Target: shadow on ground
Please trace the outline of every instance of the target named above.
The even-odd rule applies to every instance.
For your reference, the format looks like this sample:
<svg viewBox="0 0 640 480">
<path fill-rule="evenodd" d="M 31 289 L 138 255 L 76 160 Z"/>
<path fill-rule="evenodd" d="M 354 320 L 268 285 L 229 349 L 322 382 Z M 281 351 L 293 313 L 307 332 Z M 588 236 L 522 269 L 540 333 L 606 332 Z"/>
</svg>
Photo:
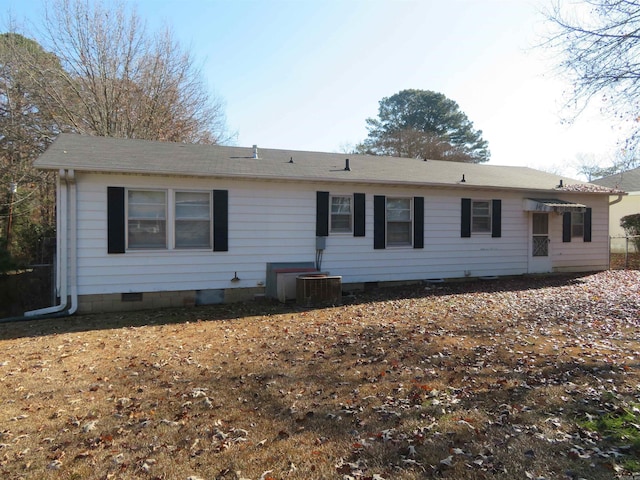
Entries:
<svg viewBox="0 0 640 480">
<path fill-rule="evenodd" d="M 251 302 L 206 306 L 81 315 L 56 319 L 48 318 L 3 323 L 0 317 L 0 339 L 5 339 L 97 330 L 150 325 L 160 325 L 199 321 L 231 320 L 246 317 L 276 315 L 313 309 L 313 307 L 302 307 L 292 303 L 285 304 L 267 299 Z M 383 301 L 472 293 L 512 292 L 563 286 L 578 283 L 590 273 L 578 274 L 532 275 L 439 283 L 423 282 L 409 286 L 379 287 L 373 284 L 368 286 L 364 291 L 343 296 L 343 305 Z M 25 283 L 20 289 L 32 288 L 34 292 L 45 283 L 42 279 L 45 273 L 22 277 Z M 16 285 L 12 284 L 11 292 L 4 292 L 2 297 L 11 300 L 16 294 Z M 14 312 L 24 303 L 12 305 L 9 311 Z M 35 308 L 46 307 L 40 302 Z"/>
</svg>

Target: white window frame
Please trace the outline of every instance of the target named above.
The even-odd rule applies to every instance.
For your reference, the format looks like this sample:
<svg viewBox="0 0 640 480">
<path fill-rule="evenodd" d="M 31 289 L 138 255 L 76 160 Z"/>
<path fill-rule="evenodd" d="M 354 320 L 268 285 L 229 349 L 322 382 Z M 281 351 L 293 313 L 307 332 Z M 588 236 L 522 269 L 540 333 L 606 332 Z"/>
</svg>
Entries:
<svg viewBox="0 0 640 480">
<path fill-rule="evenodd" d="M 492 200 L 471 200 L 471 234 L 492 234 Z M 475 210 L 476 204 L 480 204 L 483 203 L 487 205 L 488 214 L 476 214 Z M 477 227 L 475 220 L 476 218 L 481 219 L 486 219 L 487 225 L 481 229 Z"/>
<path fill-rule="evenodd" d="M 125 188 L 125 230 L 126 251 L 134 252 L 143 251 L 158 251 L 162 250 L 177 251 L 210 251 L 213 247 L 213 195 L 211 191 L 207 190 L 198 190 L 162 188 L 132 187 Z M 129 224 L 130 220 L 136 220 L 131 218 L 129 196 L 129 192 L 162 192 L 164 195 L 164 219 L 165 239 L 163 246 L 130 246 L 130 228 Z M 178 246 L 176 236 L 178 230 L 176 223 L 181 220 L 177 217 L 176 210 L 176 196 L 181 193 L 194 193 L 207 194 L 209 199 L 209 204 L 208 233 L 209 241 L 208 246 Z M 149 219 L 139 218 L 142 220 L 151 220 Z"/>
<path fill-rule="evenodd" d="M 584 238 L 584 231 L 585 227 L 584 216 L 585 216 L 584 212 L 571 212 L 571 238 Z"/>
<path fill-rule="evenodd" d="M 169 223 L 168 212 L 169 195 L 167 189 L 141 188 L 127 188 L 125 197 L 126 201 L 126 217 L 125 221 L 126 231 L 126 245 L 127 250 L 137 251 L 144 250 L 167 250 L 169 231 L 168 227 Z M 146 218 L 142 216 L 140 218 L 134 217 L 133 219 L 130 213 L 130 205 L 129 196 L 131 192 L 159 192 L 164 194 L 164 245 L 160 246 L 138 246 L 130 244 L 130 221 L 153 221 L 153 218 Z"/>
<path fill-rule="evenodd" d="M 210 250 L 212 247 L 213 239 L 212 228 L 213 224 L 212 213 L 213 209 L 212 208 L 212 192 L 207 190 L 198 190 L 176 189 L 173 190 L 172 199 L 173 212 L 172 225 L 173 248 L 177 250 Z M 208 198 L 208 216 L 206 221 L 208 224 L 208 241 L 207 245 L 189 246 L 179 246 L 177 238 L 178 236 L 178 222 L 188 219 L 179 218 L 177 210 L 178 207 L 177 198 L 180 194 L 206 194 Z M 199 219 L 196 218 L 191 221 L 205 221 L 203 218 Z"/>
<path fill-rule="evenodd" d="M 413 197 L 395 196 L 392 197 L 386 197 L 385 210 L 385 242 L 387 247 L 396 248 L 413 247 L 414 216 L 414 212 Z M 401 221 L 389 221 L 389 206 L 390 200 L 399 200 L 408 201 L 409 220 Z M 405 223 L 409 224 L 408 238 L 406 242 L 390 242 L 389 239 L 390 228 L 389 227 L 390 223 Z M 408 209 L 403 209 L 401 210 L 405 211 Z"/>
<path fill-rule="evenodd" d="M 329 206 L 329 230 L 332 235 L 338 234 L 353 234 L 353 228 L 354 204 L 353 195 L 341 195 L 337 194 L 335 195 L 330 195 Z M 333 208 L 333 200 L 340 198 L 345 198 L 349 199 L 349 225 L 348 229 L 338 229 L 334 228 L 333 223 L 333 219 L 334 215 L 341 215 L 346 216 L 346 214 L 340 213 L 334 213 Z"/>
</svg>

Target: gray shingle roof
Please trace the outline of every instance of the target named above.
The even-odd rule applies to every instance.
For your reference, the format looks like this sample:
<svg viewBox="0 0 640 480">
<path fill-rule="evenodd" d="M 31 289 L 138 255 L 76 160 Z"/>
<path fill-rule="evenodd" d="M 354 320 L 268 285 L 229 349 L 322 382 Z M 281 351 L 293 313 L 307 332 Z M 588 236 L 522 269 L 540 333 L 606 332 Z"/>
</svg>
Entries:
<svg viewBox="0 0 640 480">
<path fill-rule="evenodd" d="M 620 189 L 626 192 L 635 192 L 640 191 L 640 168 L 635 169 L 605 177 L 592 181 L 594 184 L 606 187 Z"/>
<path fill-rule="evenodd" d="M 560 180 L 559 176 L 524 167 L 512 167 L 390 157 L 268 149 L 258 149 L 258 158 L 253 158 L 253 148 L 203 145 L 98 137 L 62 133 L 35 163 L 36 167 L 43 169 L 72 169 L 79 171 L 132 173 L 230 178 L 279 179 L 285 180 L 396 184 L 428 186 L 448 186 L 551 191 L 571 191 L 567 186 L 580 185 L 579 192 L 603 193 L 609 190 L 590 186 L 580 181 L 562 178 L 565 189 L 557 189 Z M 348 157 L 351 170 L 344 170 Z"/>
</svg>

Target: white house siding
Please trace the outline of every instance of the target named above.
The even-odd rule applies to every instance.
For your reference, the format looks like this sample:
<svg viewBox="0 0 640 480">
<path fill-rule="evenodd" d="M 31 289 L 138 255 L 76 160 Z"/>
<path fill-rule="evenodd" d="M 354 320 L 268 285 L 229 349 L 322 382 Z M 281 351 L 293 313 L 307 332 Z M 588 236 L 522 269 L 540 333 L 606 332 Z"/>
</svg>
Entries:
<svg viewBox="0 0 640 480">
<path fill-rule="evenodd" d="M 459 189 L 405 188 L 389 186 L 246 181 L 205 178 L 91 174 L 79 173 L 77 177 L 78 206 L 77 263 L 78 292 L 80 296 L 117 293 L 249 288 L 265 285 L 267 263 L 315 261 L 316 231 L 316 191 L 328 191 L 332 194 L 366 193 L 366 236 L 357 238 L 350 234 L 328 235 L 321 268 L 335 275 L 341 275 L 345 284 L 354 283 L 525 274 L 528 267 L 530 214 L 523 211 L 523 198 L 535 196 L 516 192 Z M 107 254 L 107 186 L 142 188 L 211 190 L 218 189 L 228 190 L 228 237 L 229 251 L 152 250 Z M 424 248 L 389 248 L 377 250 L 373 249 L 373 195 L 424 197 Z M 607 268 L 607 196 L 591 196 L 575 200 L 593 206 L 593 242 L 562 244 L 561 222 L 553 222 L 553 262 L 556 269 L 578 269 Z M 460 238 L 461 197 L 477 200 L 501 199 L 502 203 L 502 236 L 494 239 L 489 234 Z M 236 275 L 240 281 L 230 281 Z"/>
<path fill-rule="evenodd" d="M 527 267 L 526 246 L 526 224 L 523 217 L 521 196 L 496 192 L 458 191 L 439 189 L 405 189 L 389 187 L 375 187 L 366 190 L 366 237 L 359 238 L 347 235 L 329 235 L 321 269 L 343 277 L 343 282 L 350 283 L 419 279 L 460 278 L 466 275 L 477 276 L 507 275 L 524 273 Z M 373 250 L 373 195 L 424 197 L 424 248 L 399 247 Z M 461 238 L 461 197 L 483 200 L 502 199 L 502 238 L 492 238 L 490 234 L 474 235 L 470 238 Z M 341 188 L 325 186 L 333 194 L 345 193 Z M 364 191 L 357 188 L 353 191 Z"/>
<path fill-rule="evenodd" d="M 82 174 L 78 178 L 78 295 L 116 293 L 254 287 L 265 280 L 265 267 L 267 262 L 287 262 L 313 259 L 315 254 L 315 190 L 304 191 L 292 184 L 260 184 L 239 181 L 233 182 L 208 179 Z M 229 252 L 214 252 L 210 250 L 161 250 L 129 251 L 124 254 L 108 254 L 106 229 L 107 215 L 107 186 L 136 188 L 183 189 L 203 190 L 224 189 L 229 191 Z M 237 274 L 241 282 L 229 281 Z"/>
<path fill-rule="evenodd" d="M 583 195 L 585 196 L 559 197 L 563 199 L 572 201 L 586 205 L 592 209 L 592 242 L 585 242 L 580 238 L 572 238 L 571 242 L 562 243 L 562 219 L 559 215 L 552 223 L 552 240 L 551 249 L 553 272 L 570 272 L 604 270 L 609 267 L 609 235 L 608 231 L 609 217 L 609 197 L 602 195 Z"/>
</svg>

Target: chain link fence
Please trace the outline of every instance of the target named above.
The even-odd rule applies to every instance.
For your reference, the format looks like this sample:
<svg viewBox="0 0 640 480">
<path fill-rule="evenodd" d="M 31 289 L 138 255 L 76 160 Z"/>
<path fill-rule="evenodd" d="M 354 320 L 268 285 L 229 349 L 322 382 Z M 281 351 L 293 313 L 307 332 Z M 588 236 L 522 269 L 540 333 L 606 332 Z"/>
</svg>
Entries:
<svg viewBox="0 0 640 480">
<path fill-rule="evenodd" d="M 26 311 L 38 309 L 55 304 L 55 261 L 56 241 L 55 237 L 45 237 L 38 240 L 33 251 L 33 257 L 30 264 L 19 269 L 0 276 L 0 318 L 22 315 Z"/>
<path fill-rule="evenodd" d="M 610 239 L 610 269 L 640 269 L 640 236 L 612 236 Z"/>
</svg>

